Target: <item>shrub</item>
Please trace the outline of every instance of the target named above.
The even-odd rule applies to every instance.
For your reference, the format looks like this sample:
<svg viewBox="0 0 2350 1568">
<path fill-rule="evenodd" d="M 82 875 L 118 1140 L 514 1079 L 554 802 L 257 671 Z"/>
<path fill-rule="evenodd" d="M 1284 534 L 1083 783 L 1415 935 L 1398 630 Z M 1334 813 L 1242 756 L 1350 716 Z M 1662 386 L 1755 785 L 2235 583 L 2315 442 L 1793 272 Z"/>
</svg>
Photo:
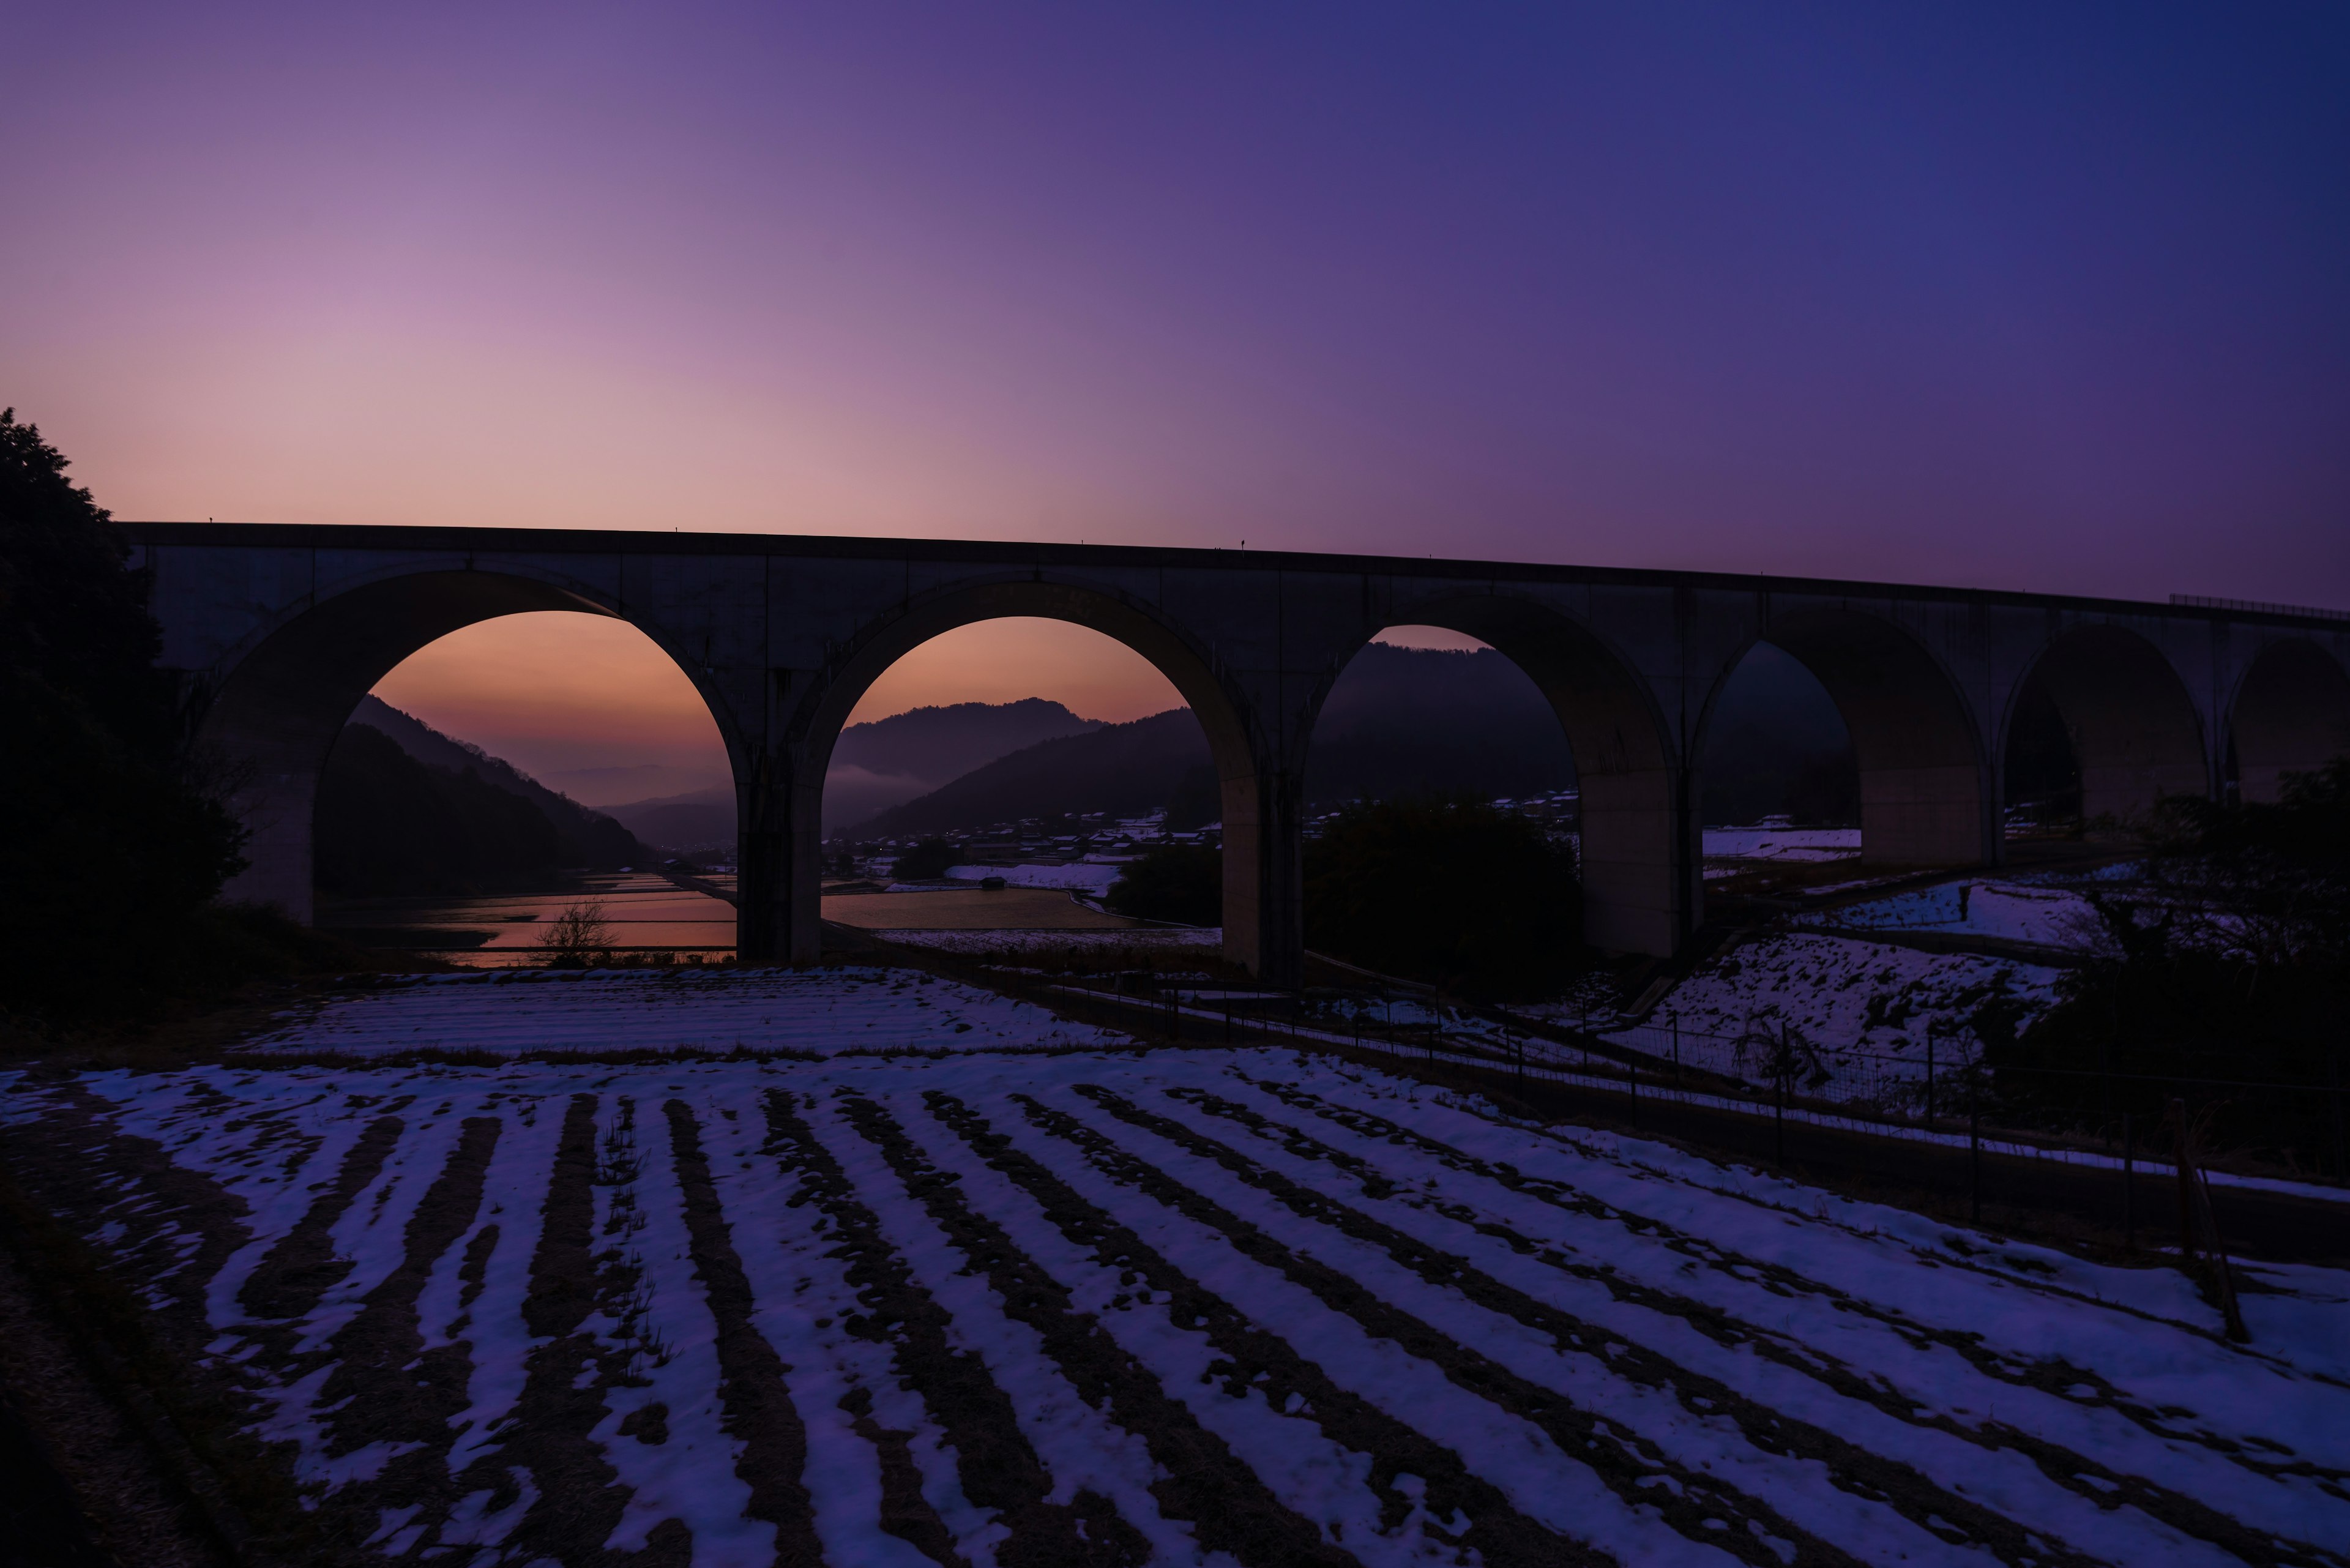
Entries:
<svg viewBox="0 0 2350 1568">
<path fill-rule="evenodd" d="M 892 872 L 893 877 L 899 880 L 927 880 L 941 877 L 950 867 L 962 862 L 962 853 L 956 846 L 942 838 L 934 837 L 922 840 L 898 859 Z"/>
<path fill-rule="evenodd" d="M 1436 796 L 1360 804 L 1348 809 L 1306 846 L 1305 917 L 1308 947 L 1364 967 L 1487 997 L 1529 997 L 1553 992 L 1587 961 L 1581 938 L 1581 897 L 1571 854 L 1527 819 L 1472 799 Z"/>
<path fill-rule="evenodd" d="M 1127 865 L 1107 892 L 1104 902 L 1115 912 L 1135 918 L 1207 927 L 1218 926 L 1222 919 L 1222 857 L 1220 850 L 1195 845 L 1169 845 L 1156 847 Z"/>
<path fill-rule="evenodd" d="M 537 943 L 546 967 L 577 969 L 611 961 L 612 930 L 606 918 L 606 908 L 600 901 L 588 900 L 570 903 L 538 937 Z"/>
</svg>

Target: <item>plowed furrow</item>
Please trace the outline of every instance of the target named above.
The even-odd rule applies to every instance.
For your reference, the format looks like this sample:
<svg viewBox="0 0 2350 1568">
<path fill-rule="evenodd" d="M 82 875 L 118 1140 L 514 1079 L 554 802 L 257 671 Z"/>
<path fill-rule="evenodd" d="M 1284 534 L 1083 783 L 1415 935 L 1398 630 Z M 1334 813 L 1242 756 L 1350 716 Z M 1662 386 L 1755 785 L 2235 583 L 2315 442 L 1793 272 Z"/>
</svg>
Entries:
<svg viewBox="0 0 2350 1568">
<path fill-rule="evenodd" d="M 682 1192 L 691 1262 L 715 1324 L 726 1431 L 743 1445 L 735 1470 L 751 1490 L 750 1515 L 776 1525 L 776 1563 L 782 1568 L 814 1568 L 824 1557 L 813 1527 L 810 1498 L 802 1481 L 807 1442 L 806 1428 L 785 1386 L 783 1362 L 751 1323 L 754 1302 L 717 1197 L 695 1119 L 684 1102 L 672 1098 L 665 1103 L 675 1170 Z"/>
<path fill-rule="evenodd" d="M 1477 1553 L 1488 1563 L 1598 1563 L 1607 1555 L 1547 1527 L 1515 1507 L 1499 1487 L 1475 1472 L 1460 1454 L 1335 1380 L 1292 1340 L 1270 1331 L 994 1128 L 980 1113 L 956 1096 L 934 1091 L 924 1095 L 933 1116 L 963 1140 L 979 1160 L 1036 1204 L 1045 1220 L 1131 1296 L 1158 1303 L 1172 1321 L 1203 1338 L 1217 1357 L 1207 1369 L 1228 1398 L 1251 1397 L 1318 1432 L 1338 1452 L 1360 1456 L 1382 1530 L 1396 1531 L 1419 1508 L 1430 1521 L 1461 1520 L 1466 1526 L 1428 1528 L 1424 1533 Z"/>
<path fill-rule="evenodd" d="M 337 1254 L 333 1240 L 333 1227 L 361 1192 L 375 1181 L 406 1126 L 398 1116 L 386 1115 L 372 1119 L 291 1231 L 265 1252 L 238 1292 L 238 1303 L 255 1319 L 281 1324 L 297 1323 L 314 1310 L 328 1290 L 348 1274 L 352 1262 Z"/>
<path fill-rule="evenodd" d="M 463 1490 L 488 1493 L 487 1511 L 498 1512 L 524 1495 L 536 1495 L 504 1544 L 504 1560 L 522 1563 L 543 1557 L 579 1568 L 622 1563 L 680 1561 L 673 1532 L 655 1531 L 655 1550 L 643 1555 L 607 1552 L 605 1545 L 621 1521 L 629 1493 L 589 1435 L 607 1414 L 603 1386 L 620 1374 L 603 1344 L 582 1327 L 597 1304 L 593 1183 L 596 1171 L 597 1099 L 590 1094 L 571 1096 L 552 1165 L 522 1318 L 536 1340 L 526 1359 L 523 1388 L 495 1449 L 476 1458 L 456 1479 Z"/>
<path fill-rule="evenodd" d="M 1414 1199 L 1519 1247 L 1531 1247 L 1564 1271 L 1602 1285 L 1619 1301 L 1677 1315 L 1721 1344 L 1745 1348 L 1870 1402 L 1898 1418 L 1986 1447 L 2008 1447 L 2029 1455 L 2048 1478 L 2106 1508 L 2133 1504 L 2189 1534 L 2227 1540 L 2225 1516 L 2178 1488 L 2163 1486 L 2012 1423 L 1960 1424 L 1898 1389 L 1864 1377 L 1814 1349 L 1794 1351 L 1778 1336 L 1757 1329 L 1721 1305 L 1654 1286 L 1621 1271 L 1579 1264 L 1459 1203 L 1436 1204 L 1422 1194 Z M 2272 1458 L 2210 1432 L 2183 1429 L 2174 1417 L 2117 1389 L 2100 1373 L 2057 1358 L 2022 1364 L 1987 1345 L 1978 1334 L 1937 1329 L 1775 1263 L 1752 1258 L 1640 1215 L 1653 1235 L 1630 1231 L 1645 1243 L 1665 1248 L 1749 1289 L 1825 1301 L 1840 1317 L 1858 1317 L 1893 1334 L 1912 1350 L 1948 1349 L 1986 1379 L 2078 1408 L 2117 1415 L 2159 1444 L 2191 1444 L 2265 1481 L 2296 1478 L 2340 1488 L 2350 1475 L 2310 1461 Z M 1363 1137 L 1409 1147 L 1458 1173 L 1484 1180 L 1578 1218 L 1628 1228 L 1636 1220 L 1563 1184 L 1487 1161 L 1394 1122 L 1278 1082 L 1243 1079 L 1283 1103 Z M 1374 1198 L 1388 1196 L 1397 1186 L 1359 1156 L 1334 1149 L 1333 1153 Z M 1295 1131 L 1300 1157 L 1317 1141 Z"/>
<path fill-rule="evenodd" d="M 1399 1251 L 1396 1231 L 1323 1194 L 1335 1227 L 1381 1247 L 1432 1283 L 1445 1284 L 1554 1338 L 1562 1352 L 1595 1357 L 1625 1380 L 1669 1392 L 1689 1409 L 1733 1418 L 1755 1447 L 1819 1461 L 1844 1490 L 1887 1502 L 1926 1529 L 1945 1521 L 1994 1544 L 2005 1559 L 2043 1556 L 2025 1529 L 2056 1530 L 2055 1521 L 2018 1520 L 1951 1493 L 1921 1472 L 1813 1422 L 1798 1420 L 1732 1386 L 1658 1353 L 1623 1333 L 1500 1283 L 1433 1243 L 1409 1236 Z M 1990 1452 L 2007 1447 L 2034 1460 L 2044 1479 L 2102 1514 L 2132 1504 L 2185 1535 L 2199 1537 L 2252 1563 L 2317 1563 L 2330 1561 L 2317 1548 L 2276 1542 L 2201 1501 L 2115 1471 L 2095 1459 L 2002 1427 L 1970 1428 L 1927 1412 L 1814 1352 L 1802 1353 L 1719 1312 L 1648 1289 L 1629 1286 L 1615 1296 L 1689 1321 L 1720 1343 L 1733 1345 L 1891 1417 Z M 1366 1194 L 1423 1206 L 1510 1246 L 1513 1251 L 1589 1282 L 1624 1286 L 1620 1275 L 1570 1260 L 1463 1206 L 1427 1204 L 1425 1198 L 1383 1179 Z M 1328 1147 L 1238 1104 L 1201 1090 L 1170 1090 L 1170 1094 L 1276 1142 L 1295 1158 L 1311 1158 Z M 1334 1148 L 1350 1176 L 1361 1162 Z M 2094 1526 L 2083 1547 L 2100 1545 Z M 1213 1157 L 1211 1140 L 1193 1151 Z"/>
<path fill-rule="evenodd" d="M 870 1100 L 850 1097 L 843 1114 L 879 1149 L 903 1185 L 990 1283 L 1008 1316 L 1036 1330 L 1057 1368 L 1089 1405 L 1107 1409 L 1118 1425 L 1143 1438 L 1164 1474 L 1150 1488 L 1163 1515 L 1189 1522 L 1202 1548 L 1230 1552 L 1245 1564 L 1274 1565 L 1352 1563 L 1354 1558 L 1323 1542 L 1315 1526 L 1279 1501 L 1219 1438 L 1209 1432 L 1089 1315 L 1075 1309 L 1066 1289 L 1026 1256 L 999 1223 L 967 1204 L 951 1177 L 936 1170 L 890 1115 Z"/>
<path fill-rule="evenodd" d="M 1238 1251 L 1278 1271 L 1377 1337 L 1392 1341 L 1438 1369 L 1456 1386 L 1533 1424 L 1587 1467 L 1628 1507 L 1653 1507 L 1678 1532 L 1764 1567 L 1784 1562 L 1763 1535 L 1794 1542 L 1799 1563 L 1844 1564 L 1854 1561 L 1842 1549 L 1793 1522 L 1769 1503 L 1673 1459 L 1650 1441 L 1619 1428 L 1388 1303 L 1340 1270 L 1295 1251 L 1255 1225 L 1140 1158 L 1075 1117 L 1026 1096 L 1016 1096 L 1038 1127 L 1081 1147 L 1103 1172 L 1227 1237 Z M 1209 1148 L 1222 1149 L 1234 1174 L 1305 1217 L 1337 1222 L 1337 1207 L 1177 1124 L 1094 1085 L 1076 1090 L 1118 1117 L 1213 1159 Z M 1459 1264 L 1430 1266 L 1438 1283 L 1458 1285 Z M 1399 1237 L 1408 1254 L 1424 1251 Z"/>
<path fill-rule="evenodd" d="M 1054 1480 L 1023 1431 L 1012 1404 L 978 1356 L 959 1353 L 949 1336 L 949 1314 L 915 1279 L 829 1150 L 782 1091 L 770 1090 L 764 1102 L 769 1136 L 765 1149 L 799 1179 L 805 1197 L 833 1222 L 837 1241 L 830 1250 L 866 1310 L 850 1332 L 887 1346 L 900 1386 L 915 1394 L 955 1455 L 958 1481 L 970 1502 L 993 1511 L 1012 1534 L 996 1548 L 998 1562 L 1010 1565 L 1096 1563 L 1122 1565 L 1142 1561 L 1148 1547 L 1107 1500 L 1085 1493 L 1069 1504 L 1053 1503 Z M 882 1449 L 885 1527 L 942 1563 L 962 1560 L 942 1521 L 922 1498 L 910 1445 L 871 1418 L 869 1395 L 852 1390 L 844 1407 Z"/>
<path fill-rule="evenodd" d="M 428 1349 L 417 1315 L 417 1303 L 435 1265 L 471 1228 L 482 1202 L 484 1177 L 504 1124 L 497 1117 L 477 1116 L 465 1119 L 458 1142 L 404 1228 L 402 1256 L 391 1274 L 364 1297 L 359 1314 L 332 1338 L 327 1353 L 337 1362 L 317 1395 L 327 1433 L 325 1453 L 334 1459 L 379 1440 L 404 1446 L 370 1487 L 370 1501 L 387 1508 L 416 1503 L 438 1511 L 449 1503 L 444 1458 L 456 1435 L 450 1423 L 464 1411 L 471 1361 L 465 1344 L 445 1344 Z"/>
</svg>

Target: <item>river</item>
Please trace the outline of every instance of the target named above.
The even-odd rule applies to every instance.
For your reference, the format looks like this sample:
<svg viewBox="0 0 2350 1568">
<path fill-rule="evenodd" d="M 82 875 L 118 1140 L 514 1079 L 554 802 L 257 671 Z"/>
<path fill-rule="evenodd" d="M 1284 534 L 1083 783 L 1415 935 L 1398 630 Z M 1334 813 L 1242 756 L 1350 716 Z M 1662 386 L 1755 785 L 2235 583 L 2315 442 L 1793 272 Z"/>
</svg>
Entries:
<svg viewBox="0 0 2350 1568">
<path fill-rule="evenodd" d="M 734 909 L 719 897 L 679 888 L 657 873 L 624 872 L 587 876 L 558 890 L 481 897 L 408 897 L 321 900 L 316 916 L 319 928 L 365 946 L 401 950 L 469 967 L 508 967 L 540 962 L 540 934 L 570 906 L 586 901 L 601 904 L 615 953 L 672 953 L 715 962 L 733 956 L 735 939 Z"/>
</svg>

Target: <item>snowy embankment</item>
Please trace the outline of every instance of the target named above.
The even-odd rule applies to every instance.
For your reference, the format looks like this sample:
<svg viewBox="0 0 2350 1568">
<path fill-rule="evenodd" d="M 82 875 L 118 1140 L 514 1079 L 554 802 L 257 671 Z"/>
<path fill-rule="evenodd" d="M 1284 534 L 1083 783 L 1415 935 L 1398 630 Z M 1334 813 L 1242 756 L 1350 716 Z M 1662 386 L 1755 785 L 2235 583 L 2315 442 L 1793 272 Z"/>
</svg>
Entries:
<svg viewBox="0 0 2350 1568">
<path fill-rule="evenodd" d="M 2350 1276 L 2255 1266 L 2249 1349 L 2224 1343 L 2216 1314 L 2176 1272 L 2098 1267 L 1627 1138 L 1525 1129 L 1399 1080 L 1271 1050 L 1126 1054 L 475 1066 L 211 1068 L 18 1085 L 4 1104 L 16 1172 L 147 1293 L 160 1333 L 241 1394 L 338 1533 L 383 1552 L 476 1563 L 583 1562 L 644 1548 L 695 1563 L 2336 1563 L 2350 1558 Z"/>
<path fill-rule="evenodd" d="M 1872 1089 L 1878 1079 L 1923 1078 L 1929 1033 L 1935 1037 L 1938 1066 L 1947 1070 L 1972 1060 L 1985 1027 L 2022 1029 L 2054 1002 L 2063 971 L 2049 966 L 1970 954 L 1934 954 L 1859 939 L 1780 931 L 1745 940 L 1710 960 L 1668 994 L 1644 1027 L 1624 1033 L 1627 1044 L 1652 1052 L 1671 1037 L 1669 1021 L 1678 1021 L 1679 1060 L 1686 1065 L 1748 1076 L 1762 1070 L 1762 1040 L 1785 1027 L 1810 1045 L 1829 1079 L 1823 1091 L 1842 1078 Z"/>
<path fill-rule="evenodd" d="M 835 1053 L 996 1046 L 1096 1047 L 1123 1043 L 1114 1032 L 1066 1023 L 1034 1004 L 906 969 L 851 966 L 821 970 L 518 971 L 426 977 L 322 1008 L 245 1045 L 255 1052 L 338 1052 L 375 1055 L 420 1051 L 492 1054 L 651 1051 Z"/>
<path fill-rule="evenodd" d="M 1908 891 L 1801 917 L 1803 924 L 1823 929 L 1947 933 L 1987 938 L 2087 952 L 2111 950 L 2103 922 L 2080 893 L 2064 887 L 1968 879 Z"/>
</svg>

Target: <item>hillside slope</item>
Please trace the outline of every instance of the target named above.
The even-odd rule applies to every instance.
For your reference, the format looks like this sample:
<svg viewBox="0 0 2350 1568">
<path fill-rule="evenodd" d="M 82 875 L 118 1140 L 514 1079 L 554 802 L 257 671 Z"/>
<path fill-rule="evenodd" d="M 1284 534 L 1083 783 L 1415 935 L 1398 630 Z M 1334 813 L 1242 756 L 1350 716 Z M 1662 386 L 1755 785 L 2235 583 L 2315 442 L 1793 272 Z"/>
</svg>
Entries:
<svg viewBox="0 0 2350 1568">
<path fill-rule="evenodd" d="M 612 867 L 643 859 L 646 851 L 628 827 L 607 813 L 593 810 L 543 784 L 528 774 L 468 742 L 454 739 L 370 695 L 363 699 L 345 728 L 366 727 L 385 735 L 410 757 L 431 767 L 462 774 L 470 769 L 485 784 L 531 803 L 547 819 L 556 836 L 558 864 L 578 867 Z"/>
<path fill-rule="evenodd" d="M 1146 718 L 1046 742 L 1014 753 L 952 781 L 944 787 L 871 817 L 854 830 L 861 836 L 902 836 L 980 828 L 1000 822 L 1095 812 L 1133 816 L 1165 805 L 1174 784 L 1190 770 L 1208 763 L 1208 746 L 1199 722 L 1189 709 L 1176 709 Z"/>
</svg>

